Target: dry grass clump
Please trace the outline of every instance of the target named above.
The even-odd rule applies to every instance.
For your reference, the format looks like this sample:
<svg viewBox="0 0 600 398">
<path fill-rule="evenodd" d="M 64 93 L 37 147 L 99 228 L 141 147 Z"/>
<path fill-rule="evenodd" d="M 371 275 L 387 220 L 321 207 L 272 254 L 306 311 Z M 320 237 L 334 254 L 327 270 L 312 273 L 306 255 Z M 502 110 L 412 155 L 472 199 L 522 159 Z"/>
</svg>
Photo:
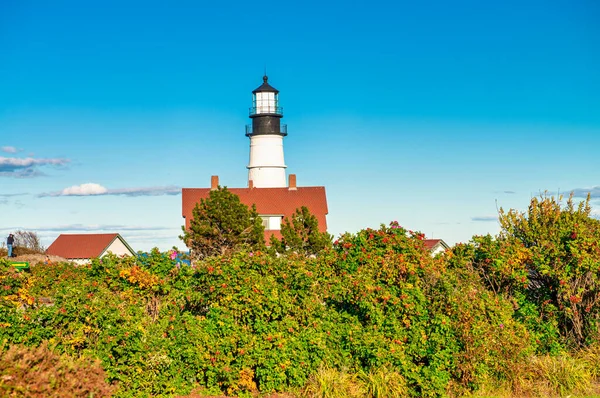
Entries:
<svg viewBox="0 0 600 398">
<path fill-rule="evenodd" d="M 38 250 L 32 249 L 25 247 L 19 246 L 17 246 L 13 248 L 13 255 L 17 257 L 32 255 L 45 256 L 44 252 Z M 7 257 L 8 253 L 8 249 L 4 247 L 0 247 L 0 257 Z"/>
<path fill-rule="evenodd" d="M 408 389 L 405 378 L 398 372 L 391 370 L 388 367 L 384 366 L 378 369 L 367 372 L 359 372 L 358 376 L 364 387 L 365 397 L 378 398 L 398 398 L 405 397 L 409 395 Z"/>
<path fill-rule="evenodd" d="M 28 249 L 20 251 L 18 250 L 15 252 L 16 256 L 12 258 L 8 258 L 6 259 L 10 261 L 23 261 L 28 262 L 33 265 L 40 263 L 50 263 L 48 264 L 63 262 L 68 262 L 69 260 L 58 256 L 43 254 L 45 253 L 37 253 L 28 251 Z M 6 248 L 0 248 L 0 258 L 5 258 L 7 257 L 7 252 Z"/>
<path fill-rule="evenodd" d="M 563 397 L 567 396 L 580 397 L 598 397 L 600 393 L 600 345 L 596 344 L 572 354 L 566 352 L 559 356 L 552 356 L 548 355 L 532 357 L 525 365 L 515 371 L 511 379 L 501 383 L 497 381 L 491 381 L 480 390 L 472 395 L 479 397 L 496 397 L 500 398 L 517 397 Z"/>
<path fill-rule="evenodd" d="M 535 356 L 514 371 L 509 380 L 502 381 L 490 379 L 480 390 L 469 395 L 473 397 L 514 398 L 519 397 L 600 397 L 600 343 L 572 354 L 564 353 L 559 356 Z M 384 367 L 368 372 L 353 373 L 326 367 L 322 367 L 311 376 L 300 396 L 311 398 L 340 398 L 344 397 L 379 398 L 397 398 L 410 396 L 404 377 L 394 370 Z M 449 390 L 450 396 L 455 395 Z"/>
<path fill-rule="evenodd" d="M 546 356 L 534 358 L 531 363 L 531 372 L 534 377 L 537 393 L 547 396 L 551 396 L 582 395 L 591 393 L 590 388 L 592 384 L 592 376 L 589 370 L 588 364 L 568 355 L 564 355 L 556 357 Z"/>
<path fill-rule="evenodd" d="M 0 349 L 0 396 L 39 397 L 110 397 L 115 388 L 105 381 L 106 375 L 99 362 L 85 359 L 77 359 L 64 355 L 59 356 L 48 349 L 45 343 L 38 347 L 12 346 L 6 350 L 4 348 Z"/>
<path fill-rule="evenodd" d="M 357 398 L 365 396 L 360 382 L 356 374 L 353 374 L 346 371 L 327 367 L 321 367 L 317 372 L 312 375 L 309 379 L 302 395 L 308 398 Z"/>
<path fill-rule="evenodd" d="M 29 255 L 34 254 L 44 254 L 44 250 L 33 249 L 23 246 L 15 246 L 13 249 L 13 254 L 17 256 Z"/>
<path fill-rule="evenodd" d="M 408 391 L 404 377 L 397 372 L 391 370 L 385 367 L 367 372 L 351 373 L 347 371 L 335 369 L 327 367 L 321 367 L 316 373 L 311 376 L 301 395 L 302 397 L 315 398 L 399 398 L 408 396 Z"/>
<path fill-rule="evenodd" d="M 39 263 L 44 263 L 53 264 L 63 262 L 68 262 L 69 260 L 58 256 L 42 254 L 28 254 L 24 255 L 20 255 L 13 259 L 15 261 L 25 261 L 30 263 L 30 265 L 35 265 Z"/>
</svg>

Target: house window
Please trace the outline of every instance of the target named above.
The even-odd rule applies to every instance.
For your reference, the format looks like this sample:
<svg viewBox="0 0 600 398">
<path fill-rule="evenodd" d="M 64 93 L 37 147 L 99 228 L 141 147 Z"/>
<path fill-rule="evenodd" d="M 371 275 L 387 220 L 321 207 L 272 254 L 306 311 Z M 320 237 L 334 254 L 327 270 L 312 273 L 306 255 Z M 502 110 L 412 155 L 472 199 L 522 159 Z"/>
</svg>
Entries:
<svg viewBox="0 0 600 398">
<path fill-rule="evenodd" d="M 280 215 L 261 215 L 262 223 L 262 224 L 265 228 L 265 230 L 280 230 L 281 228 L 281 222 L 284 216 Z"/>
</svg>

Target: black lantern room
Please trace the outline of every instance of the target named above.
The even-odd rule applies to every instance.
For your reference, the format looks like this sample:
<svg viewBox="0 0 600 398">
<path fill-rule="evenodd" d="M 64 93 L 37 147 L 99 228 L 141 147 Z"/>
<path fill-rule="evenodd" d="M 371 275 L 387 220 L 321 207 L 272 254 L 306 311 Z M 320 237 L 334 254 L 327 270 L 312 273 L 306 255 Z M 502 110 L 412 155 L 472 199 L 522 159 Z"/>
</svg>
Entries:
<svg viewBox="0 0 600 398">
<path fill-rule="evenodd" d="M 246 126 L 246 136 L 263 135 L 287 135 L 287 126 L 280 123 L 280 120 L 283 116 L 283 108 L 279 106 L 278 95 L 279 91 L 273 87 L 268 82 L 268 76 L 263 76 L 263 84 L 257 88 L 252 92 L 253 96 L 253 105 L 250 109 L 249 115 L 252 120 L 252 124 Z"/>
</svg>

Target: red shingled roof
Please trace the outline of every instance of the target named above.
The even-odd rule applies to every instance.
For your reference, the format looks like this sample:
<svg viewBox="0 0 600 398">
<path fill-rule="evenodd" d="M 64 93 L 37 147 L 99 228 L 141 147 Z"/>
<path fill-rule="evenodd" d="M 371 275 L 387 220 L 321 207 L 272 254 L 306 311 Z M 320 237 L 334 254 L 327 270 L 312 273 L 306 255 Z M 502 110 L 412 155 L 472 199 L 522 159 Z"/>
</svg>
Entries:
<svg viewBox="0 0 600 398">
<path fill-rule="evenodd" d="M 239 196 L 241 202 L 249 206 L 255 203 L 257 212 L 261 215 L 281 215 L 290 218 L 297 209 L 305 205 L 317 219 L 319 224 L 320 231 L 325 232 L 327 229 L 326 217 L 328 210 L 325 191 L 325 187 L 298 187 L 295 189 L 290 189 L 286 187 L 280 188 L 228 188 L 229 191 Z M 209 195 L 211 188 L 182 188 L 182 214 L 186 221 L 186 228 L 190 228 L 189 227 L 193 209 L 200 199 L 206 199 Z M 280 239 L 281 236 L 279 231 L 269 230 L 265 232 L 265 239 L 268 244 L 271 234 L 273 234 Z"/>
<path fill-rule="evenodd" d="M 47 254 L 54 255 L 69 259 L 83 259 L 99 257 L 110 245 L 116 239 L 121 236 L 115 232 L 108 234 L 61 234 L 50 246 L 46 251 Z M 120 239 L 128 246 L 122 238 Z"/>
<path fill-rule="evenodd" d="M 441 244 L 445 249 L 449 247 L 448 246 L 442 239 L 428 239 L 424 240 L 425 245 L 428 250 L 432 250 L 435 246 L 441 243 Z"/>
</svg>

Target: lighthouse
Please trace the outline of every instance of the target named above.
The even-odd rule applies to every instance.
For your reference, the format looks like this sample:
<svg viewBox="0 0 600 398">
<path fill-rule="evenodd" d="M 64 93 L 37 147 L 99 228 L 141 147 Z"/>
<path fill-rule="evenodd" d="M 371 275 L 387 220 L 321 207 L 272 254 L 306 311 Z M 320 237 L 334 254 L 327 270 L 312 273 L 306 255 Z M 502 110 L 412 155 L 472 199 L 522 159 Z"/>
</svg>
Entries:
<svg viewBox="0 0 600 398">
<path fill-rule="evenodd" d="M 268 84 L 268 77 L 264 76 L 262 85 L 252 92 L 253 100 L 249 113 L 252 123 L 246 126 L 246 135 L 250 140 L 250 153 L 248 167 L 248 186 L 243 188 L 228 187 L 229 192 L 238 196 L 240 202 L 248 206 L 255 206 L 264 227 L 265 242 L 269 243 L 272 237 L 282 240 L 281 227 L 286 219 L 292 220 L 298 209 L 305 207 L 317 218 L 320 232 L 326 232 L 328 209 L 325 186 L 298 186 L 295 173 L 289 174 L 289 179 L 286 179 L 286 165 L 284 159 L 283 140 L 287 133 L 287 126 L 281 123 L 283 113 L 278 101 L 278 90 Z M 185 229 L 190 230 L 194 216 L 194 210 L 198 203 L 210 197 L 211 192 L 220 189 L 218 175 L 212 175 L 210 188 L 182 188 L 182 215 L 185 220 Z"/>
<path fill-rule="evenodd" d="M 250 154 L 248 167 L 248 187 L 263 188 L 273 188 L 286 187 L 286 166 L 284 160 L 283 139 L 287 134 L 287 126 L 280 121 L 283 116 L 282 109 L 279 105 L 278 97 L 279 91 L 267 83 L 269 78 L 265 75 L 263 79 L 263 84 L 252 92 L 253 98 L 252 106 L 249 113 L 252 123 L 246 126 L 246 135 L 250 140 Z"/>
</svg>

